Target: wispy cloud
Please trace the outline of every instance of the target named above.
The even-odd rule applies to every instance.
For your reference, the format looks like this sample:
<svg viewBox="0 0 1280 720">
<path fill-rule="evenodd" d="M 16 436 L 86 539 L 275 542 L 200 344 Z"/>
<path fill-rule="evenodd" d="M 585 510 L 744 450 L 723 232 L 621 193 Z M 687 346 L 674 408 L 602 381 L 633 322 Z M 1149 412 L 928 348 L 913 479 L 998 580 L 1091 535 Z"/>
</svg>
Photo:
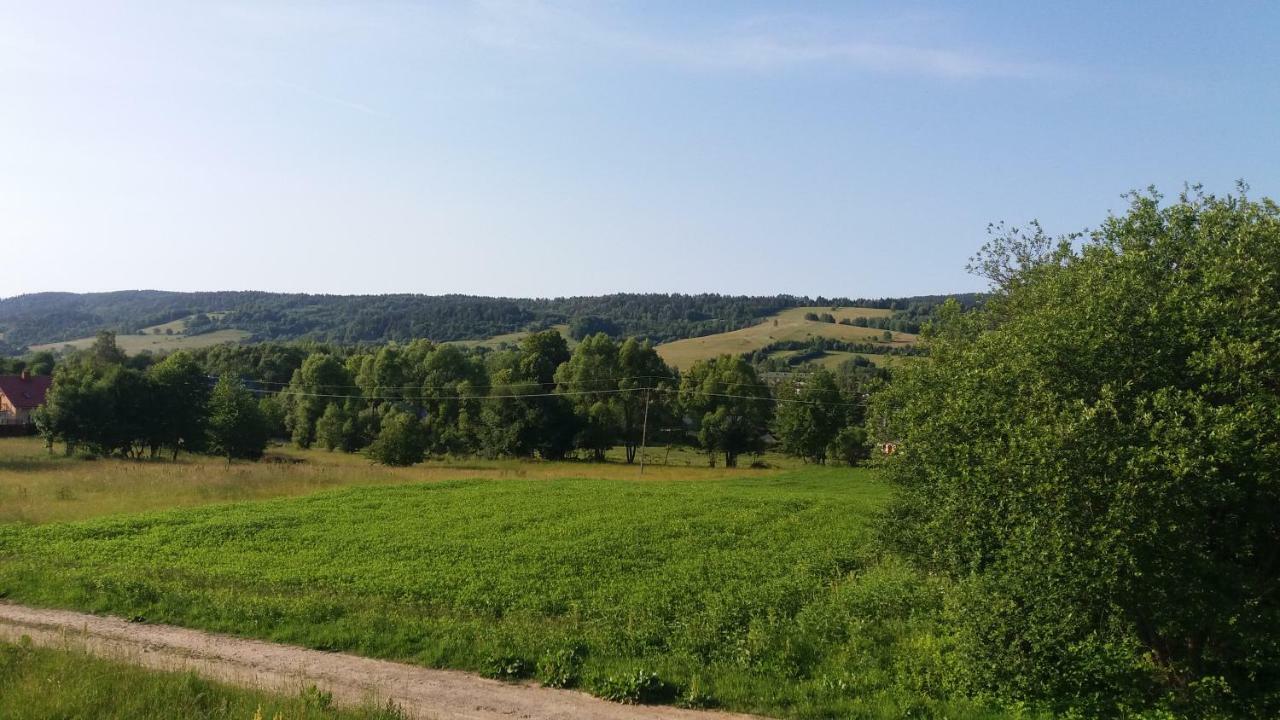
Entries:
<svg viewBox="0 0 1280 720">
<path fill-rule="evenodd" d="M 600 11 L 598 5 L 579 7 L 536 0 L 475 0 L 470 34 L 481 43 L 517 52 L 568 52 L 586 50 L 595 53 L 611 53 L 640 60 L 702 70 L 770 71 L 817 64 L 837 65 L 860 71 L 919 75 L 950 79 L 1031 78 L 1051 74 L 1057 70 L 1047 64 L 1001 57 L 995 52 L 964 46 L 916 42 L 894 37 L 893 23 L 866 23 L 872 30 L 860 26 L 843 26 L 826 18 L 798 15 L 744 19 L 724 27 L 678 33 L 654 31 Z M 921 24 L 920 18 L 911 18 L 911 25 Z M 918 34 L 900 31 L 903 36 Z"/>
<path fill-rule="evenodd" d="M 382 118 L 390 118 L 388 114 L 362 103 L 344 99 L 336 96 L 320 92 L 296 83 L 285 81 L 279 81 L 275 83 L 280 87 L 289 90 L 309 99 L 369 115 Z"/>
</svg>

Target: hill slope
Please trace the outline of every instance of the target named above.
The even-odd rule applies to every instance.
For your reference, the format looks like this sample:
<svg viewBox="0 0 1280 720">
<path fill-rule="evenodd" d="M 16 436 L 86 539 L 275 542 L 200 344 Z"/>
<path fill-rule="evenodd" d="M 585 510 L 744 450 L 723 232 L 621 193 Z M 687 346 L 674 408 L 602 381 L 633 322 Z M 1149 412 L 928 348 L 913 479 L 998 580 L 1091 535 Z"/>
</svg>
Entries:
<svg viewBox="0 0 1280 720">
<path fill-rule="evenodd" d="M 189 318 L 201 320 L 197 329 L 186 333 L 193 338 L 215 330 L 236 331 L 235 337 L 257 340 L 312 340 L 346 344 L 429 339 L 440 341 L 480 340 L 547 327 L 583 322 L 592 327 L 606 327 L 618 335 L 646 337 L 658 343 L 750 328 L 765 318 L 790 309 L 811 306 L 869 307 L 913 321 L 946 296 L 864 300 L 810 298 L 787 295 L 751 296 L 660 294 L 620 294 L 600 296 L 529 299 L 450 295 L 436 296 L 411 294 L 346 296 L 271 293 L 254 291 L 182 293 L 150 290 L 84 294 L 44 293 L 0 299 L 0 353 L 15 353 L 29 346 L 50 345 L 58 347 L 108 329 L 123 335 L 141 335 L 144 329 L 153 328 Z M 977 296 L 960 296 L 963 302 L 973 302 Z"/>
<path fill-rule="evenodd" d="M 881 329 L 806 319 L 805 314 L 829 314 L 837 320 L 864 318 L 890 318 L 894 312 L 888 309 L 861 307 L 845 307 L 834 309 L 830 307 L 803 306 L 786 310 L 766 318 L 758 324 L 738 330 L 660 344 L 656 349 L 665 361 L 681 369 L 687 369 L 696 361 L 715 357 L 724 354 L 738 355 L 760 350 L 775 343 L 791 341 L 804 342 L 817 337 L 853 343 L 872 343 L 889 347 L 914 344 L 917 336 L 911 333 L 893 332 L 891 342 L 883 342 L 883 333 Z"/>
</svg>

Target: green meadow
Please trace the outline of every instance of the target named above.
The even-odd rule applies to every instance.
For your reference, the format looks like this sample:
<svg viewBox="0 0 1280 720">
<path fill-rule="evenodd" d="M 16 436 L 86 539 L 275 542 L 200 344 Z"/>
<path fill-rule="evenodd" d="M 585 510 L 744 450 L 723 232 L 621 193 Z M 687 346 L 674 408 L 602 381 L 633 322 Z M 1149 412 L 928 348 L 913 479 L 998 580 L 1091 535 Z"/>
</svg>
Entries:
<svg viewBox="0 0 1280 720">
<path fill-rule="evenodd" d="M 870 524 L 890 493 L 872 470 L 809 467 L 774 473 L 701 474 L 649 479 L 455 479 L 345 488 L 292 497 L 63 522 L 0 525 L 0 592 L 13 601 L 120 615 L 290 643 L 582 689 L 607 698 L 718 707 L 788 717 L 994 717 L 981 707 L 945 699 L 938 664 L 942 642 L 933 616 L 942 596 L 938 583 L 875 551 Z"/>
</svg>

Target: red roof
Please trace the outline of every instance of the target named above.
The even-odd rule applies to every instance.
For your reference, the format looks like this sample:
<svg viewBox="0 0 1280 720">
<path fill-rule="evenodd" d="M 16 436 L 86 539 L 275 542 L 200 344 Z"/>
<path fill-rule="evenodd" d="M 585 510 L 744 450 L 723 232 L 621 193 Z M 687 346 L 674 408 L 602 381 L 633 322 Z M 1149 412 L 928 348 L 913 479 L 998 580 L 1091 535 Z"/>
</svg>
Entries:
<svg viewBox="0 0 1280 720">
<path fill-rule="evenodd" d="M 52 381 L 51 376 L 32 376 L 24 377 L 20 375 L 0 375 L 0 393 L 7 397 L 10 403 L 17 409 L 32 409 L 43 404 Z"/>
</svg>

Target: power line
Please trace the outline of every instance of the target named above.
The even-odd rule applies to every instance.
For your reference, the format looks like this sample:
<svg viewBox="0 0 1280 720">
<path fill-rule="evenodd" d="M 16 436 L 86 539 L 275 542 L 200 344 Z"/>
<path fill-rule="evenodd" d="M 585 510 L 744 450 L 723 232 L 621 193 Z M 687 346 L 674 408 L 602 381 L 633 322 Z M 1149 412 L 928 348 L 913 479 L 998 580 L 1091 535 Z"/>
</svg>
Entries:
<svg viewBox="0 0 1280 720">
<path fill-rule="evenodd" d="M 616 394 L 640 392 L 649 390 L 671 394 L 680 394 L 680 390 L 673 388 L 660 388 L 636 387 L 634 388 L 623 388 L 535 393 L 437 396 L 427 399 L 432 401 L 504 399 L 523 399 L 608 394 Z M 694 390 L 692 394 L 714 397 L 817 406 L 834 406 L 855 407 L 862 403 L 794 399 L 755 395 L 744 395 Z M 349 394 L 312 393 L 289 389 L 276 390 L 259 388 L 246 388 L 250 391 L 262 395 L 284 395 L 336 399 L 374 401 L 407 401 L 412 399 L 399 396 L 372 396 Z"/>
</svg>

